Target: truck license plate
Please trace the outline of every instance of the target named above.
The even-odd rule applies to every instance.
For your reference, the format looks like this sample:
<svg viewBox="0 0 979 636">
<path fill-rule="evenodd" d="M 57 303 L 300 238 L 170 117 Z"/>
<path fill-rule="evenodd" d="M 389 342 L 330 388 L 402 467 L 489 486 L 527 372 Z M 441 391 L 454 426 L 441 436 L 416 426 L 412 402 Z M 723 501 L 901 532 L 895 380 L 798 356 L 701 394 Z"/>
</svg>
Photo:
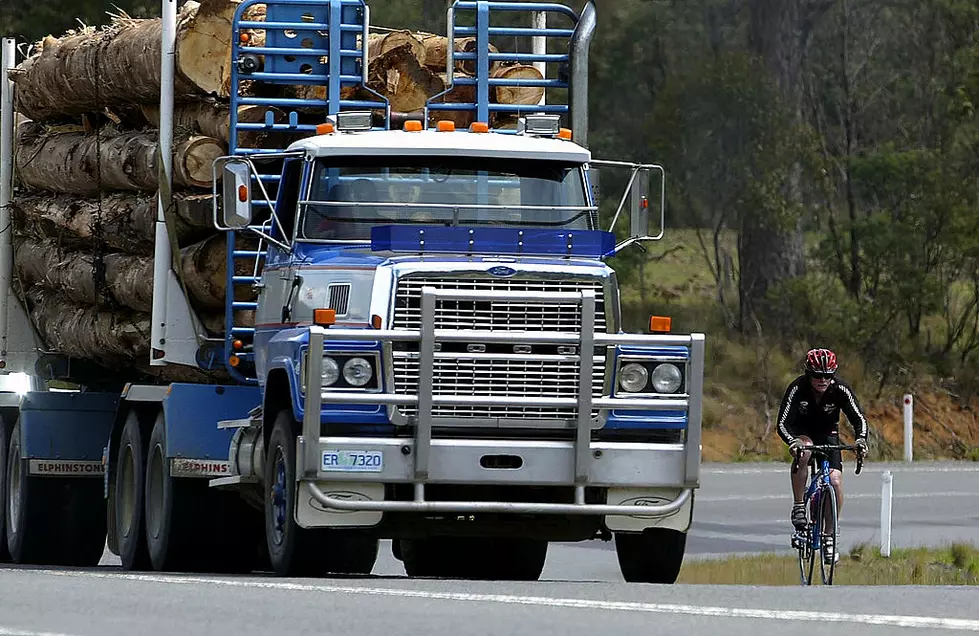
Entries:
<svg viewBox="0 0 979 636">
<path fill-rule="evenodd" d="M 321 471 L 360 472 L 381 472 L 383 468 L 383 451 L 353 450 L 324 450 L 322 454 Z"/>
</svg>

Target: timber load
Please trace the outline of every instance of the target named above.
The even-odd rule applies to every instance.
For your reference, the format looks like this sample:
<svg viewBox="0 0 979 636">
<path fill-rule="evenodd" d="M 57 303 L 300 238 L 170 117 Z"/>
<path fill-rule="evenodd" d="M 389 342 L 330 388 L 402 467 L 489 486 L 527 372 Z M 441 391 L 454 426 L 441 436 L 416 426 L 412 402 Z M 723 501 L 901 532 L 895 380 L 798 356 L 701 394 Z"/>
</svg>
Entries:
<svg viewBox="0 0 979 636">
<path fill-rule="evenodd" d="M 148 367 L 153 279 L 153 260 L 161 167 L 159 159 L 159 115 L 162 20 L 114 14 L 107 26 L 76 29 L 59 36 L 50 35 L 34 45 L 28 58 L 9 72 L 15 86 L 14 195 L 12 210 L 15 288 L 39 334 L 51 350 L 116 368 L 137 369 L 160 376 Z M 231 140 L 231 22 L 240 0 L 187 0 L 179 9 L 176 39 L 171 188 L 166 222 L 178 249 L 172 264 L 191 307 L 197 312 L 206 338 L 223 338 L 227 255 L 226 238 L 213 226 L 212 162 L 231 147 L 283 147 L 309 133 L 265 129 L 244 131 Z M 452 70 L 446 68 L 448 40 L 442 35 L 383 28 L 359 44 L 368 50 L 369 70 L 365 86 L 344 87 L 342 98 L 374 101 L 379 94 L 389 100 L 393 125 L 408 118 L 420 119 L 427 100 L 436 96 L 439 102 L 475 102 L 474 86 L 453 85 L 454 78 L 474 76 L 475 61 L 457 59 Z M 325 99 L 326 87 L 305 84 L 290 86 L 251 81 L 241 85 L 250 96 Z M 525 86 L 492 88 L 491 99 L 499 103 L 537 105 L 545 89 Z M 278 108 L 251 105 L 238 108 L 238 121 L 285 123 L 290 117 Z M 490 71 L 493 78 L 542 79 L 541 73 L 532 66 L 492 61 Z M 472 124 L 474 112 L 431 111 L 429 124 L 448 118 L 461 128 Z M 300 124 L 323 122 L 323 110 L 296 108 Z M 263 47 L 266 33 L 259 28 L 242 34 L 244 46 Z M 453 46 L 457 52 L 475 52 L 475 38 L 458 38 Z M 264 22 L 265 6 L 250 6 L 245 19 Z M 490 127 L 513 127 L 514 117 L 491 117 Z M 255 262 L 236 264 L 236 275 L 252 275 Z M 254 300 L 253 290 L 236 288 L 236 300 Z M 253 312 L 238 312 L 238 325 L 254 322 Z M 375 121 L 381 120 L 385 112 L 376 110 Z"/>
</svg>

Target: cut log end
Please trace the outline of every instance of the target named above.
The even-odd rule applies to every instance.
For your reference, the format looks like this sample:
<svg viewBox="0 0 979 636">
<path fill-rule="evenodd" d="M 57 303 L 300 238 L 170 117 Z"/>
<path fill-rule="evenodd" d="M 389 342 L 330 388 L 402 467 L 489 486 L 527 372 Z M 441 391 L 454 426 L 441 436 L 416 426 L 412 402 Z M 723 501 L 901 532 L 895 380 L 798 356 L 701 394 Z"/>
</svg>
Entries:
<svg viewBox="0 0 979 636">
<path fill-rule="evenodd" d="M 174 173 L 175 181 L 183 185 L 203 188 L 212 186 L 212 164 L 215 159 L 226 154 L 225 148 L 219 140 L 210 137 L 194 136 L 179 144 L 176 149 L 176 156 L 178 160 L 174 164 Z"/>
</svg>

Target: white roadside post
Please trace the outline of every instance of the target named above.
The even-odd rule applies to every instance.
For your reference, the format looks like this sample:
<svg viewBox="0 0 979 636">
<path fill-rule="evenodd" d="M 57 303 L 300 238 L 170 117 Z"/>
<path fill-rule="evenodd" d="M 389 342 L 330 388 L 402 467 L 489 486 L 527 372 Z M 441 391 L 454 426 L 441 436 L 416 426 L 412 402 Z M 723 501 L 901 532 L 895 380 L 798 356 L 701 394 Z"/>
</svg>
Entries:
<svg viewBox="0 0 979 636">
<path fill-rule="evenodd" d="M 881 501 L 881 522 L 880 551 L 882 557 L 889 557 L 891 549 L 891 533 L 893 476 L 890 470 L 886 470 L 883 474 Z"/>
<path fill-rule="evenodd" d="M 911 394 L 905 394 L 903 399 L 904 419 L 904 462 L 912 462 L 913 454 L 913 398 Z"/>
</svg>

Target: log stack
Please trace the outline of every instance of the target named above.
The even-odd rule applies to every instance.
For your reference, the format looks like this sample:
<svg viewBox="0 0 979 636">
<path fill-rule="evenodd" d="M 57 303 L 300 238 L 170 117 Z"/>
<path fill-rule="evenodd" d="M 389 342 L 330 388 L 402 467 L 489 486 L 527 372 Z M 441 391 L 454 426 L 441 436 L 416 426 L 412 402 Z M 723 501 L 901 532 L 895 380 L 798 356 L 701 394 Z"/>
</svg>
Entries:
<svg viewBox="0 0 979 636">
<path fill-rule="evenodd" d="M 150 349 L 150 314 L 153 284 L 153 248 L 160 167 L 158 163 L 161 21 L 121 15 L 102 28 L 87 27 L 38 42 L 29 58 L 12 70 L 17 118 L 15 141 L 14 260 L 18 289 L 36 329 L 51 349 L 106 365 L 144 368 Z M 222 335 L 226 268 L 226 239 L 212 227 L 212 159 L 228 152 L 230 141 L 231 22 L 238 0 L 187 0 L 179 10 L 175 61 L 172 224 L 179 248 L 179 272 L 190 302 L 213 338 Z M 344 97 L 372 100 L 371 90 L 389 99 L 395 117 L 419 117 L 427 99 L 440 93 L 445 102 L 474 102 L 473 87 L 458 86 L 448 92 L 451 76 L 473 76 L 473 62 L 459 60 L 451 70 L 446 69 L 446 37 L 397 29 L 370 34 L 367 44 L 370 68 L 366 87 L 345 87 Z M 284 86 L 255 82 L 247 87 L 252 95 L 326 98 L 324 86 Z M 298 135 L 249 131 L 235 140 L 238 147 L 285 146 Z M 503 103 L 538 104 L 543 88 L 498 89 L 492 97 Z M 493 77 L 541 78 L 540 73 L 530 65 L 493 63 Z M 277 122 L 287 121 L 286 113 L 265 107 L 243 106 L 237 111 L 240 121 L 263 122 L 269 109 Z M 440 111 L 430 119 L 453 119 L 460 128 L 472 123 L 473 113 Z M 301 123 L 322 123 L 324 112 L 298 108 Z M 263 45 L 266 33 L 255 29 L 243 37 L 251 47 Z M 456 51 L 474 51 L 475 39 L 456 40 Z M 250 8 L 249 20 L 264 21 L 264 5 Z M 489 124 L 507 126 L 512 122 L 500 117 Z"/>
</svg>

